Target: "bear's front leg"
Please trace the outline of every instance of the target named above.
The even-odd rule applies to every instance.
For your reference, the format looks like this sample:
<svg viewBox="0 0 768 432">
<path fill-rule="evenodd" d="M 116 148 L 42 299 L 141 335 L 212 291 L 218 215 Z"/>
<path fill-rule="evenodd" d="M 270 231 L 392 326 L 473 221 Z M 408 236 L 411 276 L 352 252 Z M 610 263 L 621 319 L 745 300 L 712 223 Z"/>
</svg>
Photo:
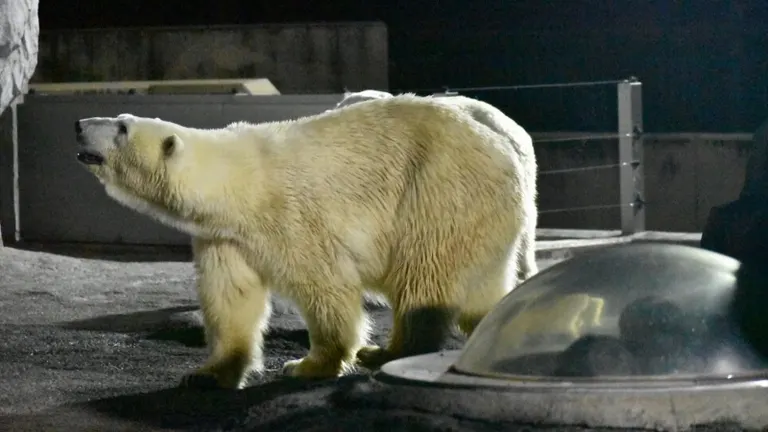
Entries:
<svg viewBox="0 0 768 432">
<path fill-rule="evenodd" d="M 184 377 L 180 385 L 188 387 L 240 389 L 245 385 L 250 372 L 263 370 L 262 348 L 264 332 L 267 326 L 270 313 L 269 292 L 263 285 L 260 277 L 248 264 L 240 249 L 234 243 L 194 239 L 193 246 L 197 276 L 197 290 L 204 321 L 206 341 L 210 351 L 209 358 L 202 367 Z"/>
<path fill-rule="evenodd" d="M 308 329 L 310 344 L 309 354 L 303 358 L 286 362 L 282 374 L 295 377 L 321 379 L 341 376 L 353 369 L 357 350 L 367 341 L 370 324 L 362 307 L 361 291 L 354 287 L 313 285 L 293 288 L 293 298 L 301 312 Z"/>
</svg>

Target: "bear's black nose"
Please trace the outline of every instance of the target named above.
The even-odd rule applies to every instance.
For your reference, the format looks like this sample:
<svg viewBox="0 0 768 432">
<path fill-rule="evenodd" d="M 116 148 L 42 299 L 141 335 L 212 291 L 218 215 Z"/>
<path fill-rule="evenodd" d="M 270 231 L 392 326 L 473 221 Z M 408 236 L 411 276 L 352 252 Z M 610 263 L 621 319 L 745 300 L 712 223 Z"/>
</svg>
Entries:
<svg viewBox="0 0 768 432">
<path fill-rule="evenodd" d="M 80 135 L 82 132 L 82 127 L 80 123 L 80 120 L 76 120 L 78 121 L 75 121 L 75 131 L 77 135 Z"/>
</svg>

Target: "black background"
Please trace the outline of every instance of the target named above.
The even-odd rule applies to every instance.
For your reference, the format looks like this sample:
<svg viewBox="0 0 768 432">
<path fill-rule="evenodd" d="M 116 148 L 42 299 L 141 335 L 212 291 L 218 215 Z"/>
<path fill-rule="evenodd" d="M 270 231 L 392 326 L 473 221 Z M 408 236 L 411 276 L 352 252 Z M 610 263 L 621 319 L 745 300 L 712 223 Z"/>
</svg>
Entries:
<svg viewBox="0 0 768 432">
<path fill-rule="evenodd" d="M 261 1 L 229 0 L 42 0 L 40 6 L 41 29 L 191 25 L 248 24 L 287 22 L 382 20 L 388 25 L 390 61 L 390 90 L 426 90 L 447 87 L 488 86 L 618 79 L 636 75 L 643 83 L 645 130 L 652 132 L 752 132 L 768 113 L 768 0 L 392 0 L 283 0 Z M 465 93 L 494 103 L 532 130 L 615 130 L 615 88 L 471 92 Z"/>
</svg>

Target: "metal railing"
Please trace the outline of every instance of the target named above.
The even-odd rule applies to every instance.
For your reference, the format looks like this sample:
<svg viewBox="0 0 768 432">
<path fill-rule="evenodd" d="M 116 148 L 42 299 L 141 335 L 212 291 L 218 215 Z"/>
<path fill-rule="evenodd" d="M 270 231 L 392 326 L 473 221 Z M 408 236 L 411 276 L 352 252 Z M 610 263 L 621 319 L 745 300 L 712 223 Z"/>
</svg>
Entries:
<svg viewBox="0 0 768 432">
<path fill-rule="evenodd" d="M 618 160 L 614 163 L 559 169 L 539 169 L 539 176 L 556 175 L 565 175 L 578 172 L 611 169 L 618 169 L 619 195 L 619 202 L 615 204 L 603 204 L 547 209 L 539 209 L 539 214 L 546 214 L 579 211 L 589 211 L 619 208 L 621 217 L 621 232 L 626 235 L 645 231 L 645 211 L 646 203 L 644 199 L 642 93 L 642 84 L 635 78 L 615 80 L 507 86 L 496 86 L 456 88 L 444 87 L 439 90 L 431 90 L 434 96 L 451 96 L 466 92 L 561 88 L 599 86 L 617 86 L 617 101 L 618 121 L 616 133 L 586 134 L 538 139 L 534 139 L 534 144 L 545 143 L 614 139 L 618 141 Z"/>
</svg>

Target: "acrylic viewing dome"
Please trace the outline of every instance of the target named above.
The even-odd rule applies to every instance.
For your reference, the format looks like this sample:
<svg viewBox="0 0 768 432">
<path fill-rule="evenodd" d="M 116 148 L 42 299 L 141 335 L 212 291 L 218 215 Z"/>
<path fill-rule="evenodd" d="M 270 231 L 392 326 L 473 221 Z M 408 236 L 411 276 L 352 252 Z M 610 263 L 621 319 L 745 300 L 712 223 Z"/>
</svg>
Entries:
<svg viewBox="0 0 768 432">
<path fill-rule="evenodd" d="M 515 381 L 615 382 L 638 381 L 670 384 L 669 380 L 692 380 L 753 378 L 764 372 L 768 364 L 742 336 L 743 332 L 733 305 L 740 263 L 727 257 L 697 248 L 667 244 L 637 243 L 607 248 L 583 254 L 549 268 L 522 284 L 503 299 L 495 309 L 485 317 L 468 341 L 450 371 L 455 374 Z"/>
<path fill-rule="evenodd" d="M 619 430 L 718 430 L 724 426 L 738 430 L 768 430 L 768 332 L 768 264 L 756 258 L 748 265 L 725 256 L 695 247 L 654 243 L 631 243 L 587 252 L 543 270 L 508 294 L 480 323 L 462 350 L 443 351 L 403 358 L 386 363 L 374 376 L 374 387 L 381 390 L 381 406 L 498 424 L 501 429 L 534 428 L 541 424 Z M 375 402 L 359 398 L 369 405 Z"/>
</svg>

